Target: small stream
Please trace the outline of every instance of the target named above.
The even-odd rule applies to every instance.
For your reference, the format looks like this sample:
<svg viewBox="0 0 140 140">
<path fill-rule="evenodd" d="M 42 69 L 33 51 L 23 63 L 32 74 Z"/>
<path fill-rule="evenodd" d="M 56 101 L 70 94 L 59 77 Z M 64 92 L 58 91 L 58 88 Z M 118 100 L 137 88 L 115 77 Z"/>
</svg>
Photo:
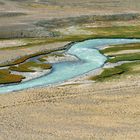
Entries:
<svg viewBox="0 0 140 140">
<path fill-rule="evenodd" d="M 6 85 L 0 87 L 0 93 L 4 94 L 5 93 L 21 90 L 30 88 L 48 86 L 54 84 L 63 82 L 89 72 L 98 68 L 102 67 L 107 59 L 104 55 L 103 55 L 97 50 L 101 49 L 106 46 L 111 45 L 119 44 L 134 43 L 140 42 L 140 39 L 92 39 L 88 40 L 76 43 L 69 48 L 66 53 L 78 57 L 79 59 L 78 61 L 70 62 L 66 62 L 54 63 L 53 66 L 51 73 L 47 74 L 42 76 L 28 81 L 22 82 L 18 84 Z"/>
</svg>

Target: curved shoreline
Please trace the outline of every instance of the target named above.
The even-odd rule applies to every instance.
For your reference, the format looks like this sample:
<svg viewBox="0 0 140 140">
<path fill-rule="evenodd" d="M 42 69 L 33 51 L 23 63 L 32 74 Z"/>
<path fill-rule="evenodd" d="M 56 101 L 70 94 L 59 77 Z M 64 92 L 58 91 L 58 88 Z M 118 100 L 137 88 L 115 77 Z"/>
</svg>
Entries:
<svg viewBox="0 0 140 140">
<path fill-rule="evenodd" d="M 68 53 L 69 50 L 69 47 L 72 47 L 72 44 L 77 44 L 76 41 L 75 43 L 71 43 L 65 46 L 68 47 L 66 49 L 68 50 L 67 53 L 71 55 L 73 55 L 79 58 L 80 57 L 76 56 L 76 54 L 72 54 L 69 52 Z M 44 75 L 35 79 L 32 80 L 34 80 L 38 79 L 42 77 L 44 77 Z M 96 49 L 93 49 L 99 52 L 98 53 L 100 52 Z M 64 81 L 66 80 L 62 80 L 61 82 Z M 23 84 L 24 84 L 24 82 L 20 83 Z M 14 86 L 15 85 L 16 87 L 16 84 L 13 85 Z M 70 78 L 71 79 L 73 76 Z M 30 81 L 32 81 L 31 79 Z M 48 85 L 50 85 L 49 83 Z M 2 86 L 1 88 L 3 88 Z M 103 57 L 104 57 L 104 56 L 103 55 Z M 78 73 L 78 75 L 79 75 L 79 74 Z M 80 73 L 80 75 L 81 75 L 81 74 Z M 30 88 L 31 88 L 31 87 L 30 86 Z M 14 90 L 13 89 L 13 91 L 14 91 Z M 12 86 L 12 85 L 11 85 L 11 86 Z"/>
<path fill-rule="evenodd" d="M 67 50 L 73 45 L 76 43 L 77 43 L 90 40 L 97 39 L 122 39 L 122 37 L 96 37 L 92 38 L 94 37 L 90 37 L 86 39 L 82 39 L 77 41 L 72 41 L 66 45 L 61 47 L 61 48 L 54 49 L 52 50 L 48 50 L 41 52 L 40 52 L 26 56 L 24 56 L 20 58 L 14 59 L 16 60 L 12 60 L 9 62 L 6 63 L 8 64 L 0 64 L 0 68 L 5 67 L 11 66 L 23 63 L 28 60 L 35 57 L 48 54 L 52 53 L 52 52 L 64 50 L 66 51 Z M 133 37 L 123 37 L 123 39 L 140 39 L 140 38 L 136 37 L 137 38 Z"/>
<path fill-rule="evenodd" d="M 70 79 L 72 79 L 78 76 L 80 76 L 84 74 L 86 74 L 94 69 L 96 69 L 102 67 L 106 61 L 105 58 L 106 58 L 104 55 L 100 54 L 99 49 L 101 49 L 101 46 L 109 45 L 114 44 L 124 44 L 134 42 L 139 42 L 140 40 L 132 40 L 120 39 L 122 40 L 114 39 L 106 39 L 102 40 L 98 39 L 89 40 L 81 42 L 76 43 L 66 52 L 70 55 L 72 50 L 72 55 L 76 55 L 82 60 L 79 64 L 79 62 L 71 66 L 72 62 L 71 64 L 69 62 L 65 63 L 66 67 L 67 68 L 72 70 L 74 65 L 74 69 L 77 67 L 81 71 L 74 71 L 71 73 L 69 73 L 66 68 L 66 70 L 60 65 L 64 65 L 62 64 L 56 64 L 55 67 L 55 72 L 54 70 L 48 75 L 37 78 L 30 81 L 17 84 L 14 85 L 1 87 L 1 91 L 3 87 L 3 91 L 0 92 L 2 93 L 7 91 L 8 92 L 20 90 L 29 88 L 46 86 L 51 85 L 57 83 L 61 83 Z M 94 65 L 96 62 L 97 61 L 103 61 L 97 58 L 102 56 L 104 58 L 103 60 L 104 62 L 102 62 L 103 64 L 98 64 L 95 68 Z M 57 70 L 58 68 L 63 69 L 66 73 L 63 73 L 63 71 Z M 53 79 L 54 73 L 57 75 L 54 75 L 58 78 L 55 79 L 57 80 Z M 76 48 L 75 48 L 76 46 L 79 52 L 76 52 Z M 84 66 L 82 69 L 78 66 L 82 66 L 82 65 Z M 58 76 L 58 75 L 61 76 L 63 75 L 64 77 L 57 77 Z M 95 52 L 95 53 L 93 56 L 92 51 Z M 96 53 L 100 56 L 96 57 Z M 68 73 L 72 76 L 69 77 Z M 87 63 L 83 63 L 84 61 L 86 62 L 87 60 Z M 49 79 L 50 77 L 50 82 L 48 81 Z M 87 48 L 84 46 L 87 45 Z M 65 77 L 65 74 L 68 75 Z M 24 87 L 19 87 L 22 86 Z M 70 66 L 68 65 L 70 64 Z M 80 45 L 82 46 L 79 46 Z M 85 52 L 86 51 L 88 52 Z M 81 56 L 78 56 L 79 55 Z M 60 67 L 57 67 L 58 66 Z"/>
</svg>

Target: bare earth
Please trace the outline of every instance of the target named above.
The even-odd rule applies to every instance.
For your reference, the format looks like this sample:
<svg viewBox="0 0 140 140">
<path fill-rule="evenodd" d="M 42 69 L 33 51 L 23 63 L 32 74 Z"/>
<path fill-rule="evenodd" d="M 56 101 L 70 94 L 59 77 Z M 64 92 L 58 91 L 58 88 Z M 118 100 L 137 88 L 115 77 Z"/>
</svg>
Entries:
<svg viewBox="0 0 140 140">
<path fill-rule="evenodd" d="M 36 140 L 40 139 L 57 140 L 86 140 L 109 140 L 139 140 L 140 134 L 140 126 L 139 122 L 140 114 L 139 115 L 140 109 L 140 91 L 140 85 L 139 76 L 131 76 L 131 74 L 128 78 L 121 77 L 121 79 L 103 83 L 94 83 L 90 82 L 83 84 L 73 84 L 59 86 L 47 88 L 40 88 L 27 90 L 14 93 L 6 95 L 0 95 L 0 139 L 17 140 Z"/>
</svg>

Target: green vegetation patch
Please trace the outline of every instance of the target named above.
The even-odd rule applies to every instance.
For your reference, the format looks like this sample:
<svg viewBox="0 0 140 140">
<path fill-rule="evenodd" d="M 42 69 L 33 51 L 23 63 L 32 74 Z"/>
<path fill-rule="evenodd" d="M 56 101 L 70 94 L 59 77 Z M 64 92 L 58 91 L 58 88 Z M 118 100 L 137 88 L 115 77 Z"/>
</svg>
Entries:
<svg viewBox="0 0 140 140">
<path fill-rule="evenodd" d="M 21 64 L 17 66 L 11 66 L 9 69 L 13 71 L 24 72 L 35 72 L 34 68 L 35 69 L 36 68 L 47 69 L 51 69 L 52 68 L 51 64 L 42 64 L 34 62 L 27 62 L 22 64 Z"/>
<path fill-rule="evenodd" d="M 125 50 L 136 50 L 140 49 L 140 43 L 130 43 L 132 44 L 127 44 L 117 45 L 111 46 L 108 48 L 107 48 L 104 49 L 99 51 L 104 54 L 106 53 L 117 52 Z"/>
<path fill-rule="evenodd" d="M 140 38 L 140 26 L 114 26 L 110 27 L 99 27 L 95 28 L 89 27 L 91 28 L 84 28 L 89 31 L 93 31 L 94 35 L 94 37 L 105 37 L 109 38 L 107 37 L 112 38 Z"/>
<path fill-rule="evenodd" d="M 81 30 L 89 31 L 92 33 L 88 34 L 78 34 L 78 33 L 77 31 L 77 35 L 72 35 L 74 34 L 68 35 L 67 35 L 60 31 L 58 31 L 58 36 L 57 38 L 49 39 L 50 42 L 54 42 L 58 41 L 62 42 L 63 41 L 81 41 L 86 39 L 103 38 L 140 38 L 140 26 L 112 26 L 110 27 L 81 27 Z"/>
<path fill-rule="evenodd" d="M 122 74 L 128 74 L 126 75 L 131 74 L 136 74 L 140 72 L 140 62 L 134 62 L 130 63 L 126 63 L 119 66 L 117 66 L 113 68 L 105 68 L 101 74 L 90 78 L 90 80 L 98 81 L 102 81 L 116 77 L 121 75 Z"/>
<path fill-rule="evenodd" d="M 115 75 L 118 75 L 124 73 L 125 71 L 121 69 L 115 67 L 115 68 L 106 69 L 105 68 L 101 74 L 90 78 L 90 80 L 101 81 L 105 80 L 106 78 L 111 77 Z"/>
<path fill-rule="evenodd" d="M 140 60 L 140 53 L 131 53 L 133 54 L 129 53 L 131 54 L 126 54 L 112 55 L 107 61 L 107 62 L 114 63 L 116 63 L 120 61 L 131 61 Z"/>
<path fill-rule="evenodd" d="M 4 84 L 17 83 L 22 81 L 22 79 L 26 78 L 20 75 L 11 74 L 9 70 L 7 69 L 0 69 L 0 84 Z"/>
<path fill-rule="evenodd" d="M 92 80 L 98 81 L 102 81 L 107 79 L 111 79 L 112 77 L 115 78 L 113 77 L 118 77 L 123 74 L 123 75 L 128 74 L 132 74 L 132 75 L 136 74 L 140 72 L 140 62 L 135 60 L 140 60 L 140 55 L 139 51 L 138 53 L 120 54 L 113 54 L 115 52 L 117 52 L 125 50 L 139 50 L 140 48 L 140 43 L 133 43 L 129 44 L 125 44 L 112 46 L 108 48 L 106 48 L 102 50 L 99 51 L 104 54 L 109 53 L 110 53 L 110 55 L 107 56 L 109 57 L 107 61 L 107 62 L 114 63 L 116 63 L 122 61 L 133 61 L 130 63 L 126 63 L 119 66 L 117 66 L 113 68 L 107 68 L 103 69 L 103 72 L 101 74 L 90 78 Z M 111 56 L 111 52 L 112 54 Z"/>
<path fill-rule="evenodd" d="M 47 60 L 43 57 L 41 57 L 37 59 L 41 62 L 46 62 Z"/>
</svg>

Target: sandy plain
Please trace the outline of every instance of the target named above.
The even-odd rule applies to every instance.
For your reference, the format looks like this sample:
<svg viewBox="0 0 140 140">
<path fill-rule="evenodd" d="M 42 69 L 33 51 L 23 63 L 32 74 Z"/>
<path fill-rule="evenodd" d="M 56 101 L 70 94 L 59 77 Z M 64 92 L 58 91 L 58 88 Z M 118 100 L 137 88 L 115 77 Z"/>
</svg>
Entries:
<svg viewBox="0 0 140 140">
<path fill-rule="evenodd" d="M 138 140 L 140 132 L 139 118 L 140 104 L 140 97 L 139 93 L 140 89 L 140 85 L 139 76 L 130 75 L 127 77 L 121 77 L 120 79 L 106 82 L 102 83 L 95 83 L 91 82 L 80 84 L 80 81 L 74 84 L 73 83 L 65 85 L 49 87 L 50 88 L 44 88 L 30 89 L 26 90 L 5 95 L 0 95 L 0 139 L 21 139 L 32 140 L 42 139 L 63 140 L 61 139 L 68 140 L 72 139 L 75 140 L 91 140 L 108 140 L 106 139 L 115 140 Z"/>
</svg>

